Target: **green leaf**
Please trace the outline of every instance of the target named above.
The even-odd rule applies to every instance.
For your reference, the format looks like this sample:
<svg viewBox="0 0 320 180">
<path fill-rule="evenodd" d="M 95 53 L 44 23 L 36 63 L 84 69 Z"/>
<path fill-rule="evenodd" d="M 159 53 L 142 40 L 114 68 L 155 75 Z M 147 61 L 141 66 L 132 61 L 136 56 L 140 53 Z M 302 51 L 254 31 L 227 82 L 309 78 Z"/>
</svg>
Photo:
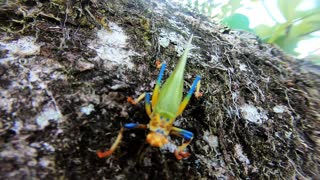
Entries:
<svg viewBox="0 0 320 180">
<path fill-rule="evenodd" d="M 222 6 L 221 9 L 222 13 L 222 17 L 220 18 L 223 18 L 227 16 L 228 14 L 229 11 L 230 13 L 230 8 L 229 4 L 226 4 Z"/>
<path fill-rule="evenodd" d="M 312 22 L 304 21 L 292 27 L 290 33 L 290 37 L 298 37 L 305 36 L 313 32 L 320 30 L 320 21 L 318 22 Z"/>
<path fill-rule="evenodd" d="M 188 0 L 187 5 L 188 7 L 192 7 L 192 0 Z"/>
<path fill-rule="evenodd" d="M 231 9 L 231 14 L 234 14 L 235 11 L 241 7 L 241 0 L 230 0 L 228 4 L 230 5 Z"/>
<path fill-rule="evenodd" d="M 208 2 L 203 2 L 201 5 L 201 12 L 204 14 L 206 14 L 209 7 L 209 6 Z"/>
<path fill-rule="evenodd" d="M 292 21 L 295 17 L 295 15 L 296 9 L 301 2 L 303 1 L 301 0 L 278 0 L 277 2 L 279 10 L 280 10 L 282 14 L 286 19 L 288 21 Z"/>
<path fill-rule="evenodd" d="M 279 36 L 274 42 L 274 44 L 276 44 L 280 47 L 285 51 L 290 54 L 297 55 L 297 54 L 294 50 L 297 46 L 297 45 L 300 40 L 299 38 L 288 38 L 288 36 L 282 35 L 284 36 Z"/>
<path fill-rule="evenodd" d="M 274 27 L 262 24 L 263 25 L 256 26 L 254 29 L 255 33 L 264 41 L 266 41 L 271 37 L 273 33 Z"/>
<path fill-rule="evenodd" d="M 212 14 L 212 9 L 213 11 L 212 7 L 213 8 L 210 4 L 208 7 L 208 14 L 210 18 Z"/>
<path fill-rule="evenodd" d="M 199 7 L 199 0 L 195 0 L 194 3 L 195 9 L 198 9 Z"/>
<path fill-rule="evenodd" d="M 319 13 L 316 13 L 309 16 L 305 16 L 305 17 L 300 19 L 302 20 L 300 21 L 292 26 L 292 27 L 289 34 L 291 37 L 300 36 L 304 36 L 309 34 L 318 30 L 320 30 L 320 10 Z"/>
<path fill-rule="evenodd" d="M 320 13 L 320 8 L 314 8 L 309 10 L 303 11 L 296 11 L 295 14 L 295 19 L 299 19 L 302 18 L 302 19 L 306 18 L 310 16 L 318 15 L 319 17 Z"/>
<path fill-rule="evenodd" d="M 269 40 L 268 39 L 268 43 L 272 43 L 278 39 L 279 38 L 283 36 L 286 36 L 287 28 L 289 27 L 289 23 L 284 23 L 282 24 L 277 24 L 274 26 L 273 27 L 274 30 L 273 31 Z"/>
<path fill-rule="evenodd" d="M 233 29 L 239 29 L 247 31 L 252 31 L 249 27 L 250 22 L 249 21 L 248 17 L 242 14 L 236 13 L 232 15 L 223 19 L 222 22 L 224 24 Z"/>
<path fill-rule="evenodd" d="M 222 3 L 224 4 L 221 8 L 222 14 L 222 18 L 227 17 L 225 16 L 230 15 L 234 14 L 235 11 L 241 7 L 241 0 L 229 0 L 228 3 Z"/>
</svg>

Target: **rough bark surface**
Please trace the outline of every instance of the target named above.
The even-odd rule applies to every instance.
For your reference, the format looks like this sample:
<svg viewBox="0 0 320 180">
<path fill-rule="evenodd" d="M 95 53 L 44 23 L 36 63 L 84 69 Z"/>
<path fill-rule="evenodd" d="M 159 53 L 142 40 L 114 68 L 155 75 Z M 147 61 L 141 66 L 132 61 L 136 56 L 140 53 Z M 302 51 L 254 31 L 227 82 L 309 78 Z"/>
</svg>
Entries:
<svg viewBox="0 0 320 180">
<path fill-rule="evenodd" d="M 94 1 L 26 0 L 28 1 L 1 1 L 0 14 L 0 149 L 0 179 L 60 179 L 214 179 L 245 178 L 258 179 L 297 178 L 301 179 L 320 177 L 319 154 L 320 87 L 319 68 L 291 57 L 272 45 L 265 44 L 252 34 L 230 30 L 190 11 L 165 1 L 122 0 Z M 140 130 L 125 131 L 121 145 L 111 157 L 100 159 L 94 154 L 98 150 L 108 149 L 114 141 L 122 124 L 130 122 L 148 123 L 149 119 L 145 112 L 143 103 L 133 106 L 126 102 L 127 95 L 135 97 L 146 91 L 152 92 L 158 72 L 155 65 L 156 60 L 166 61 L 168 65 L 165 78 L 171 73 L 191 33 L 194 35 L 185 74 L 185 93 L 197 73 L 201 75 L 203 96 L 199 99 L 192 98 L 184 113 L 176 120 L 175 125 L 194 132 L 195 136 L 187 150 L 192 154 L 188 159 L 177 161 L 169 148 L 162 149 L 151 147 L 145 142 L 146 131 Z M 181 139 L 171 137 L 173 144 L 181 144 Z"/>
</svg>

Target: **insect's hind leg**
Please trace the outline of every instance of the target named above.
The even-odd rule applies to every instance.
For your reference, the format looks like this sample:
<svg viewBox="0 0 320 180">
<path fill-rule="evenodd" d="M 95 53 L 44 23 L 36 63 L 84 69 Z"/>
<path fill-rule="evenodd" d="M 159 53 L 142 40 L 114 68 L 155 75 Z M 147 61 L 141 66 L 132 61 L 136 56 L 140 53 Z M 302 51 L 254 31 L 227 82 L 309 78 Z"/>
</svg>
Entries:
<svg viewBox="0 0 320 180">
<path fill-rule="evenodd" d="M 150 93 L 146 93 L 145 102 L 145 109 L 147 114 L 151 119 L 151 113 L 152 115 L 151 108 L 150 97 Z"/>
<path fill-rule="evenodd" d="M 161 63 L 161 67 L 157 80 L 156 85 L 153 91 L 151 103 L 152 105 L 152 107 L 154 107 L 158 100 L 158 98 L 160 91 L 161 81 L 166 67 L 166 63 Z M 144 98 L 145 98 L 146 94 L 147 93 L 142 93 L 144 94 L 141 94 L 138 98 L 134 100 L 132 97 L 128 97 L 127 100 L 129 103 L 134 104 L 134 105 L 138 103 Z"/>
<path fill-rule="evenodd" d="M 152 97 L 152 101 L 151 99 L 152 105 L 152 107 L 154 107 L 158 100 L 159 93 L 160 91 L 161 81 L 166 67 L 166 63 L 162 63 L 161 66 L 161 67 L 157 80 L 156 85 L 153 92 Z"/>
<path fill-rule="evenodd" d="M 177 160 L 181 160 L 182 159 L 190 156 L 191 154 L 187 152 L 184 151 L 187 146 L 189 145 L 193 138 L 193 133 L 189 131 L 180 128 L 174 127 L 172 127 L 170 134 L 182 137 L 186 140 L 182 145 L 178 147 L 174 153 Z"/>
<path fill-rule="evenodd" d="M 181 115 L 182 111 L 183 112 L 187 105 L 191 97 L 195 90 L 200 88 L 200 81 L 201 77 L 199 76 L 197 76 L 195 80 L 194 80 L 190 89 L 188 92 L 188 93 L 185 97 L 181 103 L 177 113 L 177 116 Z"/>
<path fill-rule="evenodd" d="M 105 151 L 97 151 L 96 153 L 99 158 L 103 158 L 111 155 L 116 149 L 119 145 L 123 136 L 123 133 L 125 129 L 135 129 L 133 128 L 146 129 L 147 127 L 147 125 L 135 123 L 127 123 L 129 124 L 125 124 L 124 127 L 121 128 L 119 132 L 115 142 L 113 144 L 109 150 Z"/>
<path fill-rule="evenodd" d="M 195 96 L 197 99 L 203 95 L 203 94 L 201 91 L 200 93 L 201 81 L 200 79 L 197 84 L 195 92 L 194 91 Z"/>
</svg>

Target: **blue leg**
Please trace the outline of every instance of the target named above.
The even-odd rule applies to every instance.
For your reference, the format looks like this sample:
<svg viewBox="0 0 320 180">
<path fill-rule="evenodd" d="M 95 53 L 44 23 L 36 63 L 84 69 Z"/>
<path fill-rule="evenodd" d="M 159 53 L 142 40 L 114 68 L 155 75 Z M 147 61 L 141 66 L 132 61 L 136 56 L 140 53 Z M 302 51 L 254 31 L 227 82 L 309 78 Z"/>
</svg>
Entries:
<svg viewBox="0 0 320 180">
<path fill-rule="evenodd" d="M 151 119 L 151 113 L 152 115 L 151 108 L 150 97 L 150 93 L 146 93 L 145 102 L 145 106 L 146 112 Z"/>
<path fill-rule="evenodd" d="M 173 127 L 170 133 L 171 134 L 176 135 L 182 137 L 187 141 L 182 144 L 182 145 L 178 147 L 174 154 L 177 159 L 180 160 L 189 156 L 190 156 L 190 153 L 184 151 L 184 150 L 190 143 L 193 137 L 193 133 L 189 131 L 180 128 L 174 127 Z"/>
<path fill-rule="evenodd" d="M 200 76 L 196 76 L 196 79 L 194 80 L 192 85 L 189 91 L 188 90 L 188 94 L 185 97 L 181 103 L 177 113 L 177 116 L 181 115 L 184 110 L 186 107 L 192 95 L 196 89 L 201 78 Z"/>
<path fill-rule="evenodd" d="M 124 128 L 127 129 L 133 129 L 137 128 L 141 129 L 145 129 L 148 127 L 146 125 L 137 123 L 128 123 L 124 125 Z"/>
<path fill-rule="evenodd" d="M 186 141 L 192 140 L 193 136 L 193 133 L 189 131 L 179 128 L 175 127 L 172 127 L 172 128 L 170 133 L 174 135 L 176 135 L 182 137 L 186 140 L 188 140 Z"/>
</svg>

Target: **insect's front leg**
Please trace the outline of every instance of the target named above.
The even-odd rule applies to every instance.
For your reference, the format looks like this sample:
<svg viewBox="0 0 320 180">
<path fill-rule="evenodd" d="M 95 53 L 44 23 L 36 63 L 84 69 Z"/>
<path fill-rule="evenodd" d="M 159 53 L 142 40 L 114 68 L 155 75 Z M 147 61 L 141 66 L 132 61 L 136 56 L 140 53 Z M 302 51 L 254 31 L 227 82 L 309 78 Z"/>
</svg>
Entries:
<svg viewBox="0 0 320 180">
<path fill-rule="evenodd" d="M 182 145 L 177 148 L 174 154 L 177 159 L 180 160 L 182 159 L 190 156 L 190 153 L 184 151 L 187 146 L 189 145 L 192 140 L 193 136 L 193 133 L 189 131 L 180 128 L 174 127 L 172 127 L 170 134 L 182 137 L 186 140 Z"/>
<path fill-rule="evenodd" d="M 147 129 L 147 125 L 135 123 L 128 123 L 124 125 L 125 126 L 121 128 L 115 142 L 113 144 L 109 150 L 105 151 L 97 151 L 97 153 L 96 153 L 99 158 L 103 158 L 111 155 L 116 149 L 119 145 L 123 136 L 123 133 L 125 129 L 132 129 L 136 128 L 143 129 Z"/>
</svg>

